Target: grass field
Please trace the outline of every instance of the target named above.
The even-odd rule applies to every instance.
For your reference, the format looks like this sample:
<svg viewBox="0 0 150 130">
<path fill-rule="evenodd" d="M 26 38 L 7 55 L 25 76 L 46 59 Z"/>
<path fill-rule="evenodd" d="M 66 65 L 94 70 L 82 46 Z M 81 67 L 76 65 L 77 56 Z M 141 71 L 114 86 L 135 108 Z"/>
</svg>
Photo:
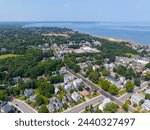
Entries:
<svg viewBox="0 0 150 130">
<path fill-rule="evenodd" d="M 138 55 L 130 53 L 126 53 L 125 55 L 127 56 L 134 57 L 138 56 Z"/>
<path fill-rule="evenodd" d="M 0 59 L 3 59 L 12 57 L 16 57 L 18 55 L 14 54 L 3 54 L 5 55 L 0 55 Z"/>
<path fill-rule="evenodd" d="M 48 33 L 50 34 L 43 34 L 43 36 L 57 36 L 55 37 L 59 36 L 68 38 L 70 36 L 67 34 L 58 34 L 52 33 L 54 34 Z"/>
</svg>

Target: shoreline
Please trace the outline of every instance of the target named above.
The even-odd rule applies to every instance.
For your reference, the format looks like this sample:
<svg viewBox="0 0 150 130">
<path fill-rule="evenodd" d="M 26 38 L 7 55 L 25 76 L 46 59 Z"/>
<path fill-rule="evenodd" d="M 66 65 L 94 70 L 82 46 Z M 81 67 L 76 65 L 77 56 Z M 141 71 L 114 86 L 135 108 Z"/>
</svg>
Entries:
<svg viewBox="0 0 150 130">
<path fill-rule="evenodd" d="M 94 37 L 103 39 L 114 42 L 126 42 L 133 47 L 149 47 L 150 49 L 150 45 L 143 45 L 142 43 L 138 43 L 131 40 L 126 39 L 116 38 L 104 36 L 102 36 L 91 34 L 87 32 L 82 32 L 78 31 L 81 33 L 88 34 Z"/>
<path fill-rule="evenodd" d="M 143 45 L 139 43 L 129 40 L 119 38 L 115 38 L 102 36 L 96 36 L 94 37 L 100 38 L 114 42 L 126 42 L 135 47 L 148 47 L 146 46 L 150 47 L 150 45 Z"/>
</svg>

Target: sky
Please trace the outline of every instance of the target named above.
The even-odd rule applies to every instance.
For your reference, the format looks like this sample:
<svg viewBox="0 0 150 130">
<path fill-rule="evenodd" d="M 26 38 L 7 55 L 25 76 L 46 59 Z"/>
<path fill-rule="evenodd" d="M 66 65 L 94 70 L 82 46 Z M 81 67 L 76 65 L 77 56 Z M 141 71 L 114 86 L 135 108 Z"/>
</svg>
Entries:
<svg viewBox="0 0 150 130">
<path fill-rule="evenodd" d="M 150 0 L 0 0 L 0 21 L 150 21 Z"/>
</svg>

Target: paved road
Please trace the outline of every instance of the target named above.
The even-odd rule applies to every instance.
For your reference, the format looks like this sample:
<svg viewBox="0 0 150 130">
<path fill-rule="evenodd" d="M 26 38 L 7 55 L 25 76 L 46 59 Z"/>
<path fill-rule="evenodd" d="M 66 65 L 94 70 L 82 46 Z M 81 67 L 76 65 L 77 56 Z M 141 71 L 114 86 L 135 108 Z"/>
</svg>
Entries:
<svg viewBox="0 0 150 130">
<path fill-rule="evenodd" d="M 132 93 L 127 93 L 119 98 L 119 100 L 123 101 L 123 102 L 127 100 L 129 97 L 143 89 L 147 87 L 149 82 L 146 81 L 142 83 L 140 87 L 136 87 Z"/>
<path fill-rule="evenodd" d="M 86 106 L 95 105 L 98 103 L 103 101 L 105 97 L 101 95 L 100 95 L 96 97 L 89 100 L 90 101 L 85 101 L 85 102 L 74 107 L 64 112 L 65 113 L 79 113 L 85 110 Z"/>
<path fill-rule="evenodd" d="M 11 98 L 10 102 L 17 106 L 23 113 L 37 113 L 37 111 L 35 110 L 30 106 L 24 102 L 18 99 L 12 98 Z"/>
</svg>

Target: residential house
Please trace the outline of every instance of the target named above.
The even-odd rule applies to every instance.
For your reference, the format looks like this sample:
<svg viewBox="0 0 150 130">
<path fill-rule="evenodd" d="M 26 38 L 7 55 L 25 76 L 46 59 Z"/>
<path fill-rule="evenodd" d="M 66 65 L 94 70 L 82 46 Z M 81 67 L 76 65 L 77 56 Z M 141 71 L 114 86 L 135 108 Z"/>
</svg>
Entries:
<svg viewBox="0 0 150 130">
<path fill-rule="evenodd" d="M 80 72 L 85 75 L 87 72 L 86 70 L 82 70 L 81 68 Z"/>
<path fill-rule="evenodd" d="M 150 94 L 150 89 L 146 89 L 145 94 Z"/>
<path fill-rule="evenodd" d="M 49 44 L 47 43 L 44 44 L 45 47 L 49 47 Z"/>
<path fill-rule="evenodd" d="M 35 102 L 35 98 L 38 96 L 36 94 L 32 96 L 30 96 L 30 100 L 31 102 Z"/>
<path fill-rule="evenodd" d="M 13 80 L 15 83 L 16 85 L 18 83 L 21 77 L 19 75 L 18 77 L 14 77 Z"/>
<path fill-rule="evenodd" d="M 80 97 L 78 93 L 77 92 L 73 92 L 71 96 L 73 100 L 77 102 L 79 99 L 80 101 Z"/>
<path fill-rule="evenodd" d="M 93 41 L 93 44 L 97 46 L 102 44 L 98 41 Z"/>
<path fill-rule="evenodd" d="M 59 74 L 62 75 L 67 74 L 67 69 L 64 67 L 63 67 L 59 70 Z"/>
<path fill-rule="evenodd" d="M 5 101 L 3 102 L 1 102 L 0 105 L 0 109 L 5 105 L 8 103 Z"/>
<path fill-rule="evenodd" d="M 1 48 L 1 52 L 6 52 L 8 50 L 5 48 Z"/>
<path fill-rule="evenodd" d="M 104 64 L 104 65 L 107 70 L 111 70 L 111 72 L 116 65 L 115 63 L 107 64 L 108 63 Z"/>
<path fill-rule="evenodd" d="M 150 111 L 150 100 L 144 100 L 146 101 L 142 104 L 142 108 L 148 111 Z"/>
<path fill-rule="evenodd" d="M 11 106 L 7 103 L 2 107 L 1 108 L 1 112 L 5 113 L 9 113 L 13 110 L 12 107 L 13 106 Z"/>
<path fill-rule="evenodd" d="M 131 100 L 130 98 L 131 103 L 137 103 L 135 104 L 139 105 L 139 103 L 144 99 L 137 94 L 134 95 L 132 95 Z"/>
<path fill-rule="evenodd" d="M 67 83 L 64 87 L 64 89 L 67 91 L 69 91 L 73 88 L 72 87 L 71 83 Z"/>
<path fill-rule="evenodd" d="M 47 109 L 48 109 L 50 113 L 54 111 L 54 106 L 52 104 L 48 104 L 50 105 L 47 105 Z"/>
<path fill-rule="evenodd" d="M 53 105 L 55 110 L 57 111 L 61 109 L 63 106 L 62 102 L 60 102 L 62 101 L 57 98 L 54 97 L 50 99 L 51 104 Z"/>
<path fill-rule="evenodd" d="M 89 95 L 89 92 L 86 90 L 82 90 L 84 91 L 80 92 L 81 95 L 85 97 Z"/>
<path fill-rule="evenodd" d="M 83 82 L 83 80 L 81 79 L 77 79 L 73 81 L 73 84 L 76 89 L 78 89 L 78 88 Z"/>
<path fill-rule="evenodd" d="M 94 71 L 101 68 L 100 67 L 99 65 L 93 65 L 93 67 L 92 67 Z"/>
<path fill-rule="evenodd" d="M 64 83 L 66 83 L 70 81 L 74 80 L 75 77 L 73 76 L 64 76 Z"/>
<path fill-rule="evenodd" d="M 56 86 L 55 89 L 55 94 L 58 94 L 60 91 Z"/>
<path fill-rule="evenodd" d="M 116 77 L 109 76 L 107 77 L 106 77 L 108 81 L 109 81 L 114 84 L 119 88 L 123 88 L 124 86 L 124 84 L 123 86 L 120 80 L 115 78 Z"/>
<path fill-rule="evenodd" d="M 33 93 L 33 89 L 25 89 L 24 93 L 26 97 L 30 97 Z"/>
<path fill-rule="evenodd" d="M 125 79 L 126 78 L 121 76 L 119 79 L 122 84 L 124 84 L 125 80 Z"/>
<path fill-rule="evenodd" d="M 25 83 L 31 81 L 31 78 L 23 78 L 23 82 Z"/>
<path fill-rule="evenodd" d="M 103 101 L 103 103 L 99 105 L 99 110 L 103 111 L 103 110 L 107 104 L 111 102 L 112 101 L 108 98 L 105 98 Z"/>
</svg>

